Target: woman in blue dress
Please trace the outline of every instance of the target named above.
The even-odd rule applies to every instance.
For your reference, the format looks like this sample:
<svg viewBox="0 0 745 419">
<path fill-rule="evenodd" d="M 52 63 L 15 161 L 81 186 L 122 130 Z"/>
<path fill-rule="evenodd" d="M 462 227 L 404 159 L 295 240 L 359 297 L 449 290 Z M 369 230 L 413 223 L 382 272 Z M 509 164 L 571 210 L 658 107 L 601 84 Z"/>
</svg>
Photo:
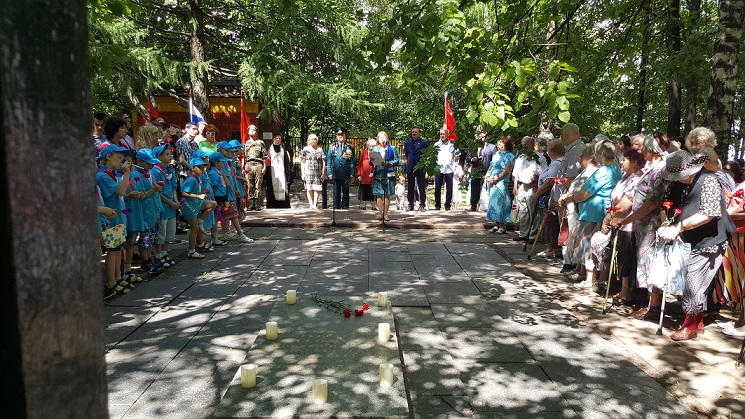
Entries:
<svg viewBox="0 0 745 419">
<path fill-rule="evenodd" d="M 495 221 L 495 226 L 491 232 L 502 234 L 506 233 L 506 227 L 509 221 L 511 209 L 511 201 L 508 190 L 508 185 L 513 167 L 515 158 L 513 152 L 514 146 L 509 138 L 502 138 L 497 143 L 497 153 L 490 164 L 490 167 L 485 180 L 490 185 L 489 204 L 486 216 L 486 221 Z"/>
</svg>

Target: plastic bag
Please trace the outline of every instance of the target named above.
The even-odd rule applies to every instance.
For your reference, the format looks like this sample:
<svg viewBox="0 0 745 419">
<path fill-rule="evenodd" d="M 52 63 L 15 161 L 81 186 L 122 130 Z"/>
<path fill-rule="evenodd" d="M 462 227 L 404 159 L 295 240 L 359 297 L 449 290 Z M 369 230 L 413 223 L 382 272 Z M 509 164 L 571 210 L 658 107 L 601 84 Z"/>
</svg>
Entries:
<svg viewBox="0 0 745 419">
<path fill-rule="evenodd" d="M 126 238 L 125 231 L 126 233 L 126 228 L 124 224 L 118 224 L 105 230 L 101 232 L 102 238 L 103 246 L 108 249 L 113 249 L 119 246 L 125 242 Z"/>
<path fill-rule="evenodd" d="M 667 284 L 666 293 L 673 295 L 682 295 L 687 271 L 687 260 L 691 251 L 690 244 L 684 243 L 680 238 L 676 238 L 673 242 L 663 242 L 658 240 L 655 246 L 655 254 L 651 269 L 648 275 L 648 284 L 659 289 L 664 289 L 666 284 L 665 281 L 667 277 Z"/>
</svg>

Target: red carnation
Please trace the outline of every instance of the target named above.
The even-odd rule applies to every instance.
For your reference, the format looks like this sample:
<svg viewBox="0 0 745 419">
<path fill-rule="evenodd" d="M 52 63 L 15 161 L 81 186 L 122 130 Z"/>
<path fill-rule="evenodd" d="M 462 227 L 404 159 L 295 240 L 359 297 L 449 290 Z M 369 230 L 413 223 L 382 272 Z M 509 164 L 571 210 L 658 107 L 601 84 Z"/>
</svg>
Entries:
<svg viewBox="0 0 745 419">
<path fill-rule="evenodd" d="M 355 316 L 363 316 L 364 312 L 364 310 L 360 309 L 355 309 L 354 312 Z"/>
<path fill-rule="evenodd" d="M 741 189 L 738 190 L 732 194 L 732 196 L 739 197 L 744 195 L 745 194 L 745 190 Z"/>
<path fill-rule="evenodd" d="M 674 211 L 675 216 L 676 215 L 680 215 L 682 212 L 682 210 L 678 208 L 677 207 Z"/>
<path fill-rule="evenodd" d="M 206 194 L 210 194 L 210 190 L 208 189 L 204 189 L 204 193 Z"/>
<path fill-rule="evenodd" d="M 667 210 L 671 208 L 672 206 L 672 202 L 670 201 L 664 201 L 662 204 L 663 207 Z"/>
<path fill-rule="evenodd" d="M 611 206 L 606 208 L 607 211 L 617 211 L 618 209 L 618 207 Z"/>
<path fill-rule="evenodd" d="M 345 317 L 349 318 L 350 316 L 351 318 L 351 313 L 348 309 L 344 309 L 342 313 L 344 316 Z"/>
<path fill-rule="evenodd" d="M 157 184 L 162 187 L 166 184 L 162 181 L 159 181 Z"/>
<path fill-rule="evenodd" d="M 363 311 L 365 311 L 369 310 L 369 305 L 365 302 L 363 302 L 362 307 Z"/>
</svg>

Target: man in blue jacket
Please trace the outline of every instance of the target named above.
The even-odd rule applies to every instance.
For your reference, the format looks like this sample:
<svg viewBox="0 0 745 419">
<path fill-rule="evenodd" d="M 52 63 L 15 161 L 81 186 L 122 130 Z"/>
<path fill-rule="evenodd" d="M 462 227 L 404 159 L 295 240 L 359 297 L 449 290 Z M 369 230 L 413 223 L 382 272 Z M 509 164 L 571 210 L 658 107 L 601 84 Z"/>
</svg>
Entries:
<svg viewBox="0 0 745 419">
<path fill-rule="evenodd" d="M 349 186 L 356 173 L 356 160 L 354 151 L 354 147 L 346 143 L 346 128 L 339 127 L 334 130 L 336 142 L 332 143 L 327 153 L 327 175 L 329 180 L 333 182 L 333 197 L 335 209 L 349 209 Z"/>
<path fill-rule="evenodd" d="M 408 192 L 407 194 L 409 211 L 414 211 L 415 192 L 415 184 L 418 191 L 421 212 L 426 211 L 426 183 L 425 172 L 421 169 L 413 169 L 421 159 L 422 149 L 428 147 L 428 143 L 425 139 L 421 138 L 420 127 L 413 127 L 411 131 L 411 137 L 406 140 L 404 148 L 404 157 L 406 161 L 406 168 Z"/>
</svg>

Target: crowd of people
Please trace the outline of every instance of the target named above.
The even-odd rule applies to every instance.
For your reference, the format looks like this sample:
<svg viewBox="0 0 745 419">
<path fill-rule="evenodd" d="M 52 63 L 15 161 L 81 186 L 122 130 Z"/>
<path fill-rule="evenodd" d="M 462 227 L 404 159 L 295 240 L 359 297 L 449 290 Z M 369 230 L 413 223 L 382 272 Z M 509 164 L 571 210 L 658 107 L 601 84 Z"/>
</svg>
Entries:
<svg viewBox="0 0 745 419">
<path fill-rule="evenodd" d="M 522 138 L 517 146 L 507 135 L 494 143 L 482 132 L 476 150 L 462 155 L 453 147 L 448 129 L 442 128 L 435 146 L 438 170 L 434 177 L 434 204 L 427 202 L 428 175 L 417 165 L 429 143 L 414 126 L 400 156 L 384 130 L 379 132 L 358 155 L 346 138 L 347 130 L 341 126 L 334 130 L 335 139 L 325 151 L 313 133 L 300 153 L 301 175 L 310 210 L 316 210 L 328 184 L 333 190 L 333 209 L 349 209 L 351 183 L 357 181 L 360 208 L 376 210 L 376 220 L 389 221 L 392 199 L 398 211 L 453 210 L 463 200 L 460 184 L 467 184 L 467 211 L 483 211 L 495 234 L 517 231 L 514 241 L 546 245 L 536 256 L 554 261 L 575 287 L 602 293 L 616 281 L 620 286 L 610 302 L 619 305 L 639 305 L 640 291 L 646 290 L 645 304 L 631 315 L 641 320 L 658 318 L 665 290 L 681 297 L 686 317 L 672 339 L 689 340 L 704 332 L 706 312 L 716 312 L 721 304 L 741 305 L 745 273 L 745 184 L 741 167 L 736 160 L 721 164 L 714 150 L 717 142 L 713 132 L 705 127 L 694 128 L 684 140 L 674 141 L 658 131 L 650 135 L 632 133 L 612 140 L 601 134 L 589 141 L 581 137 L 578 125 L 565 124 L 558 139 L 547 133 Z M 261 210 L 265 200 L 267 208 L 290 208 L 290 188 L 293 181 L 293 162 L 278 133 L 267 147 L 252 124 L 248 129 L 249 141 L 217 141 L 217 128 L 210 124 L 186 124 L 181 138 L 163 121 L 154 121 L 139 128 L 134 139 L 129 136 L 129 124 L 125 117 L 94 115 L 94 140 L 97 155 L 100 227 L 106 269 L 105 298 L 129 292 L 142 279 L 131 267 L 136 253 L 140 261 L 140 271 L 155 273 L 176 263 L 168 255 L 169 246 L 175 239 L 178 218 L 188 225 L 188 258 L 198 258 L 231 240 L 250 243 L 240 224 L 247 211 Z M 742 308 L 738 320 L 721 326 L 726 334 L 745 337 L 745 320 Z M 680 263 L 660 272 L 661 261 L 670 260 L 671 251 Z M 397 174 L 398 165 L 404 167 L 404 174 Z"/>
<path fill-rule="evenodd" d="M 494 222 L 493 233 L 505 234 L 507 224 L 513 224 L 518 233 L 512 240 L 545 243 L 545 248 L 535 256 L 557 261 L 556 266 L 580 289 L 592 290 L 606 296 L 606 287 L 620 288 L 608 303 L 642 307 L 631 314 L 638 320 L 659 319 L 665 291 L 682 299 L 685 316 L 682 325 L 670 336 L 674 340 L 689 340 L 704 332 L 706 313 L 717 313 L 721 304 L 743 305 L 742 291 L 745 280 L 742 233 L 745 229 L 745 186 L 741 166 L 735 161 L 721 163 L 714 150 L 718 141 L 710 128 L 694 128 L 683 141 L 671 141 L 664 133 L 624 135 L 613 141 L 600 134 L 590 141 L 581 139 L 578 125 L 563 125 L 560 138 L 555 139 L 549 134 L 523 138 L 518 152 L 513 152 L 511 138 L 501 138 L 484 159 L 482 150 L 471 160 L 474 165 L 490 160 L 483 179 L 472 179 L 472 185 L 486 184 L 487 200 L 472 201 L 472 205 L 488 205 L 486 219 Z M 737 321 L 719 324 L 725 334 L 745 337 L 745 320 L 741 306 Z M 638 291 L 646 291 L 645 301 L 635 301 Z M 513 186 L 511 195 L 506 192 L 511 178 Z"/>
</svg>

